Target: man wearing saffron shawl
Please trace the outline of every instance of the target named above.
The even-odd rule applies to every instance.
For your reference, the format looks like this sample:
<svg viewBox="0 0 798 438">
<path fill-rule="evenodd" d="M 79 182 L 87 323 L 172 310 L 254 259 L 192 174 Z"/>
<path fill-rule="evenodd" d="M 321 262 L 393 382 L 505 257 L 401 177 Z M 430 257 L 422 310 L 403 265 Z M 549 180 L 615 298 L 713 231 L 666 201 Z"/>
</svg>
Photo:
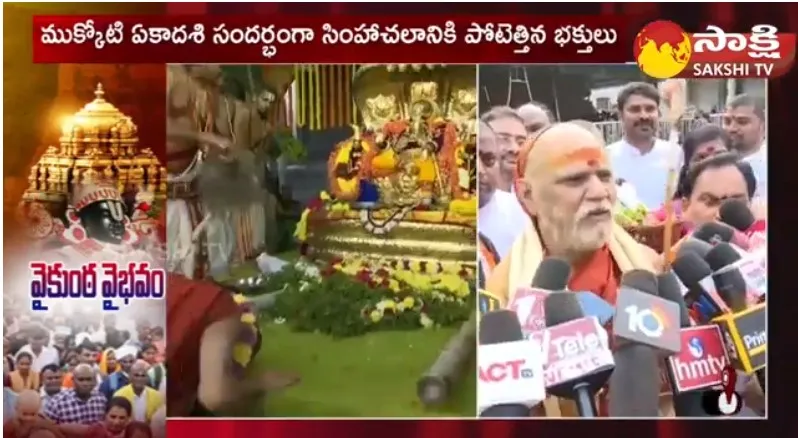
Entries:
<svg viewBox="0 0 798 438">
<path fill-rule="evenodd" d="M 532 224 L 518 237 L 509 252 L 495 268 L 486 285 L 488 291 L 509 303 L 518 287 L 530 284 L 541 261 L 547 256 L 556 256 L 570 261 L 574 271 L 568 286 L 572 291 L 591 291 L 614 306 L 622 273 L 639 268 L 657 273 L 661 258 L 651 249 L 638 243 L 613 220 L 612 209 L 616 199 L 614 179 L 601 140 L 588 130 L 575 124 L 561 123 L 545 128 L 525 144 L 519 155 L 515 191 L 519 201 L 532 220 Z M 547 416 L 576 416 L 576 409 L 570 401 L 561 400 L 557 403 L 550 398 L 544 404 Z"/>
<path fill-rule="evenodd" d="M 213 282 L 193 280 L 178 274 L 169 273 L 167 280 L 167 342 L 166 365 L 168 370 L 179 370 L 179 375 L 167 377 L 167 411 L 169 416 L 205 416 L 234 414 L 249 401 L 268 392 L 284 388 L 297 383 L 298 377 L 292 373 L 268 372 L 255 377 L 244 378 L 244 369 L 257 349 L 257 334 L 250 322 L 250 312 L 242 312 L 242 306 L 230 292 Z"/>
</svg>

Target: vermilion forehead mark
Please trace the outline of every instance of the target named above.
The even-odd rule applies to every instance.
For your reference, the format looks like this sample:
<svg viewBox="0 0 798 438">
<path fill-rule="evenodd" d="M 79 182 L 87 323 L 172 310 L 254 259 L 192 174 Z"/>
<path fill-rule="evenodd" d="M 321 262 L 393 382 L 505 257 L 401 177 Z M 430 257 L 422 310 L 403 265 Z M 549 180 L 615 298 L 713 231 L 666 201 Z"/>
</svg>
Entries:
<svg viewBox="0 0 798 438">
<path fill-rule="evenodd" d="M 574 150 L 565 154 L 561 154 L 553 157 L 550 164 L 555 168 L 559 168 L 575 164 L 586 164 L 593 169 L 607 165 L 607 158 L 604 150 L 600 148 L 587 147 Z"/>
</svg>

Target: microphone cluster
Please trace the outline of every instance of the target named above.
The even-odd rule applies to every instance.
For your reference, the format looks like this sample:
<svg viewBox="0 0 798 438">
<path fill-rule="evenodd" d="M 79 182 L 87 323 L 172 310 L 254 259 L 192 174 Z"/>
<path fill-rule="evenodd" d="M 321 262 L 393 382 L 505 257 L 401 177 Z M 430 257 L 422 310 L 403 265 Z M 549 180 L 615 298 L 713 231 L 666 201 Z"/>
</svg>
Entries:
<svg viewBox="0 0 798 438">
<path fill-rule="evenodd" d="M 538 268 L 530 287 L 520 287 L 506 304 L 486 296 L 479 328 L 478 366 L 479 370 L 478 403 L 481 417 L 526 417 L 549 396 L 575 401 L 579 417 L 599 417 L 598 397 L 603 399 L 609 417 L 660 417 L 662 393 L 672 395 L 673 411 L 677 417 L 702 417 L 738 413 L 743 401 L 733 388 L 737 372 L 756 376 L 764 392 L 767 348 L 766 309 L 767 276 L 765 227 L 753 219 L 746 205 L 729 201 L 721 209 L 721 223 L 705 224 L 680 245 L 671 271 L 657 276 L 646 270 L 632 270 L 623 274 L 614 307 L 591 292 L 575 292 L 566 290 L 572 267 L 562 259 L 545 258 Z"/>
</svg>

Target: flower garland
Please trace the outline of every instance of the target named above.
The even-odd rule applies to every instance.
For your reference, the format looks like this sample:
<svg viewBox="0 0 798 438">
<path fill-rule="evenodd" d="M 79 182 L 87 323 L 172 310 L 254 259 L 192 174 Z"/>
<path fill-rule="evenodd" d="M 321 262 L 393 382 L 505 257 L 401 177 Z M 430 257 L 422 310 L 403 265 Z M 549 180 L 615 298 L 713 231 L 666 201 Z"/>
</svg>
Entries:
<svg viewBox="0 0 798 438">
<path fill-rule="evenodd" d="M 346 202 L 336 201 L 327 191 L 322 191 L 317 199 L 311 201 L 303 211 L 295 228 L 294 236 L 300 243 L 304 243 L 308 237 L 308 225 L 310 214 L 316 211 L 325 210 L 329 212 L 345 212 L 350 211 L 350 205 Z"/>
<path fill-rule="evenodd" d="M 258 343 L 259 330 L 257 324 L 257 318 L 246 297 L 240 294 L 237 294 L 233 296 L 235 302 L 242 311 L 241 320 L 244 326 L 238 340 L 233 347 L 233 360 L 239 372 L 243 372 L 249 365 L 255 352 L 255 347 Z"/>
</svg>

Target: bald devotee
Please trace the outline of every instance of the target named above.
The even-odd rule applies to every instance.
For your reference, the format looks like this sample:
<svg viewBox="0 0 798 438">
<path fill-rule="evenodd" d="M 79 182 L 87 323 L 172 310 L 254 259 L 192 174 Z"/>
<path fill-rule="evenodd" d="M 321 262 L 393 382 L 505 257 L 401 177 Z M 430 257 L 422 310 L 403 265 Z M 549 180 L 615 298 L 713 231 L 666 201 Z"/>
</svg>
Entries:
<svg viewBox="0 0 798 438">
<path fill-rule="evenodd" d="M 507 303 L 518 288 L 530 285 L 541 261 L 547 256 L 564 258 L 571 263 L 574 270 L 567 288 L 573 291 L 591 291 L 614 306 L 621 276 L 625 272 L 637 269 L 658 272 L 661 258 L 651 249 L 638 243 L 613 220 L 612 209 L 616 200 L 616 188 L 609 162 L 600 139 L 586 129 L 571 123 L 563 123 L 550 126 L 526 143 L 519 156 L 518 198 L 532 219 L 531 223 L 496 267 L 487 282 L 486 289 Z M 544 403 L 547 416 L 576 416 L 576 410 L 572 401 L 550 399 Z"/>
<path fill-rule="evenodd" d="M 41 416 L 39 413 L 41 408 L 41 399 L 38 393 L 33 390 L 24 390 L 19 395 L 15 408 L 15 416 L 10 420 L 5 422 L 3 429 L 4 438 L 28 438 L 31 434 L 37 430 L 44 430 L 49 431 L 59 438 L 64 437 L 58 427 L 50 420 Z"/>
<path fill-rule="evenodd" d="M 121 397 L 126 399 L 132 404 L 132 420 L 149 423 L 156 411 L 162 407 L 165 401 L 159 391 L 149 386 L 149 377 L 148 373 L 150 366 L 145 360 L 139 360 L 131 367 L 130 376 L 130 383 L 117 391 L 113 397 Z"/>
<path fill-rule="evenodd" d="M 167 362 L 170 370 L 180 370 L 180 379 L 167 378 L 167 411 L 169 416 L 213 416 L 235 411 L 256 397 L 262 397 L 265 393 L 294 385 L 300 380 L 294 373 L 276 372 L 266 372 L 255 378 L 241 378 L 236 372 L 233 355 L 233 347 L 241 337 L 245 327 L 241 320 L 241 310 L 230 293 L 215 283 L 189 279 L 181 275 L 168 273 L 169 298 L 167 302 Z"/>
<path fill-rule="evenodd" d="M 494 131 L 484 122 L 480 122 L 478 145 L 478 198 L 479 202 L 478 223 L 478 228 L 482 237 L 491 243 L 499 257 L 504 256 L 509 250 L 513 242 L 530 220 L 521 208 L 517 198 L 512 194 L 498 188 L 499 170 L 500 165 L 498 144 Z"/>
<path fill-rule="evenodd" d="M 496 188 L 509 193 L 514 190 L 512 183 L 514 176 L 519 150 L 528 137 L 523 120 L 514 109 L 504 106 L 498 106 L 492 108 L 485 114 L 481 118 L 492 130 L 496 138 L 499 156 L 499 177 Z"/>
<path fill-rule="evenodd" d="M 49 399 L 44 411 L 45 416 L 55 422 L 63 434 L 82 436 L 86 434 L 91 426 L 103 419 L 106 407 L 107 400 L 105 396 L 95 389 L 96 383 L 96 372 L 89 364 L 78 364 L 73 371 L 74 388 L 66 389 Z"/>
<path fill-rule="evenodd" d="M 516 111 L 523 121 L 528 136 L 532 136 L 545 127 L 551 124 L 553 119 L 550 111 L 544 104 L 532 101 L 519 107 Z"/>
</svg>

